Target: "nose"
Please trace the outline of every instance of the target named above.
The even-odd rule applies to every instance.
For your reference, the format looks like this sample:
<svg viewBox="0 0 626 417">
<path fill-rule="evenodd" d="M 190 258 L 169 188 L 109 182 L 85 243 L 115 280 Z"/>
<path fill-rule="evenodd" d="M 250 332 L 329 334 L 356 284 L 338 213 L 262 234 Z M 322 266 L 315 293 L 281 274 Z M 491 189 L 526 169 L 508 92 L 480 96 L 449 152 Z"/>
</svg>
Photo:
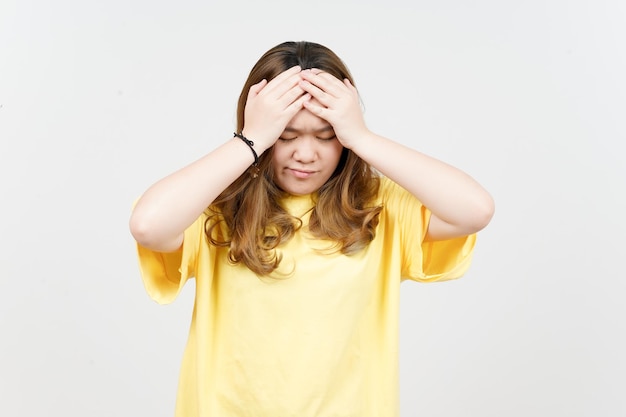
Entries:
<svg viewBox="0 0 626 417">
<path fill-rule="evenodd" d="M 317 158 L 317 152 L 315 140 L 314 138 L 302 137 L 295 140 L 295 144 L 293 151 L 293 158 L 297 161 L 303 163 L 309 163 L 314 162 Z"/>
</svg>

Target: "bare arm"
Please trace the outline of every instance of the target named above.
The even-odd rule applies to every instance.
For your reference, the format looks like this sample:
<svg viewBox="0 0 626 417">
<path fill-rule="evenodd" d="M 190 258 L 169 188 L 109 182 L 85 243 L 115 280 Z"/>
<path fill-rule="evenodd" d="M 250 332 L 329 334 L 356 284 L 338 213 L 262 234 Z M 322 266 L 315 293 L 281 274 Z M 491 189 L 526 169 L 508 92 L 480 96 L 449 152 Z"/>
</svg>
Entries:
<svg viewBox="0 0 626 417">
<path fill-rule="evenodd" d="M 352 149 L 362 158 L 384 174 L 409 191 L 427 207 L 431 210 L 432 214 L 427 235 L 428 240 L 439 240 L 472 234 L 482 229 L 489 223 L 494 211 L 494 201 L 484 188 L 468 175 L 459 169 L 400 144 L 371 133 L 362 136 Z"/>
<path fill-rule="evenodd" d="M 348 80 L 342 82 L 328 74 L 317 71 L 304 71 L 301 86 L 323 105 L 318 106 L 308 101 L 304 106 L 318 116 L 327 120 L 333 127 L 338 138 L 345 147 L 349 148 L 375 168 L 410 192 L 432 211 L 432 215 L 427 235 L 428 240 L 441 240 L 470 234 L 479 231 L 489 223 L 494 211 L 494 201 L 485 189 L 467 174 L 460 170 L 436 159 L 369 131 L 365 125 L 359 103 L 358 93 Z"/>
<path fill-rule="evenodd" d="M 213 151 L 187 166 L 160 180 L 147 189 L 135 206 L 130 219 L 130 230 L 137 242 L 143 246 L 154 250 L 166 252 L 175 250 L 181 245 L 184 231 L 215 199 L 220 193 L 246 170 L 253 160 L 252 153 L 243 142 L 236 138 L 225 143 Z"/>
<path fill-rule="evenodd" d="M 166 252 L 176 250 L 182 243 L 184 230 L 197 219 L 206 208 L 234 181 L 249 167 L 254 160 L 252 153 L 246 144 L 238 138 L 233 138 L 201 158 L 155 183 L 141 196 L 132 212 L 130 220 L 130 229 L 133 236 L 139 244 L 150 249 Z M 300 67 L 294 67 L 279 75 L 268 83 L 264 80 L 252 87 L 249 92 L 245 112 L 246 123 L 244 129 L 244 134 L 254 141 L 256 154 L 260 155 L 272 146 L 290 120 L 302 107 L 304 102 L 310 98 L 298 85 L 300 79 Z"/>
</svg>

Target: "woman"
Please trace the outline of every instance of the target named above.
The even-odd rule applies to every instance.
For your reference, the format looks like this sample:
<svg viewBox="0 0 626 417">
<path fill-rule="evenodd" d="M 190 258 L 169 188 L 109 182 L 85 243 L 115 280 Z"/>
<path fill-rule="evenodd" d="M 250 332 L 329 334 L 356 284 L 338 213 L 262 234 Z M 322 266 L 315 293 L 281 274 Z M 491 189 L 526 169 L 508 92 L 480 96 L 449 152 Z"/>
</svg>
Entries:
<svg viewBox="0 0 626 417">
<path fill-rule="evenodd" d="M 468 269 L 477 232 L 488 224 L 495 208 L 491 197 L 477 182 L 460 170 L 371 132 L 364 122 L 357 91 L 347 67 L 329 48 L 311 42 L 284 42 L 265 53 L 253 68 L 239 98 L 237 130 L 233 138 L 196 161 L 152 185 L 135 204 L 129 225 L 137 242 L 142 275 L 148 293 L 161 304 L 171 302 L 190 276 L 196 279 L 195 308 L 181 370 L 176 410 L 176 416 L 317 416 L 398 416 L 398 339 L 399 289 L 402 278 L 426 282 L 458 278 Z"/>
</svg>

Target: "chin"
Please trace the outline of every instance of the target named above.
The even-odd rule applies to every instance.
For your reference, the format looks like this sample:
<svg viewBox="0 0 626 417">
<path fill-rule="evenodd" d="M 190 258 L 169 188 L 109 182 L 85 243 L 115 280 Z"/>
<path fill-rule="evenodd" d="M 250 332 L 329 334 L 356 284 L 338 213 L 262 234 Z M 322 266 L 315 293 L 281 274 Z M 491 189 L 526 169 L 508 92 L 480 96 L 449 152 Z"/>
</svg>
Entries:
<svg viewBox="0 0 626 417">
<path fill-rule="evenodd" d="M 291 195 L 305 195 L 313 193 L 317 191 L 322 185 L 314 184 L 282 183 L 278 184 L 279 188 Z"/>
<path fill-rule="evenodd" d="M 284 190 L 289 194 L 298 196 L 299 195 L 307 195 L 316 192 L 319 188 L 320 187 L 313 188 L 315 187 L 289 187 Z"/>
</svg>

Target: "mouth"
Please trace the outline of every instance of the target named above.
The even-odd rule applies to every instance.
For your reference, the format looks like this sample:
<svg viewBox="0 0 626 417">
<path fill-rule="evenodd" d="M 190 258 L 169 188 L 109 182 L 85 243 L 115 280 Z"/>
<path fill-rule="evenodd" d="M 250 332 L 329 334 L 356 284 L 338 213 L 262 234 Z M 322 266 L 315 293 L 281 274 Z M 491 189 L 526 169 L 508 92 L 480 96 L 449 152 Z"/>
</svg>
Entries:
<svg viewBox="0 0 626 417">
<path fill-rule="evenodd" d="M 287 168 L 287 171 L 297 178 L 301 178 L 302 179 L 307 178 L 313 175 L 316 171 L 307 170 L 303 170 L 291 168 Z"/>
</svg>

